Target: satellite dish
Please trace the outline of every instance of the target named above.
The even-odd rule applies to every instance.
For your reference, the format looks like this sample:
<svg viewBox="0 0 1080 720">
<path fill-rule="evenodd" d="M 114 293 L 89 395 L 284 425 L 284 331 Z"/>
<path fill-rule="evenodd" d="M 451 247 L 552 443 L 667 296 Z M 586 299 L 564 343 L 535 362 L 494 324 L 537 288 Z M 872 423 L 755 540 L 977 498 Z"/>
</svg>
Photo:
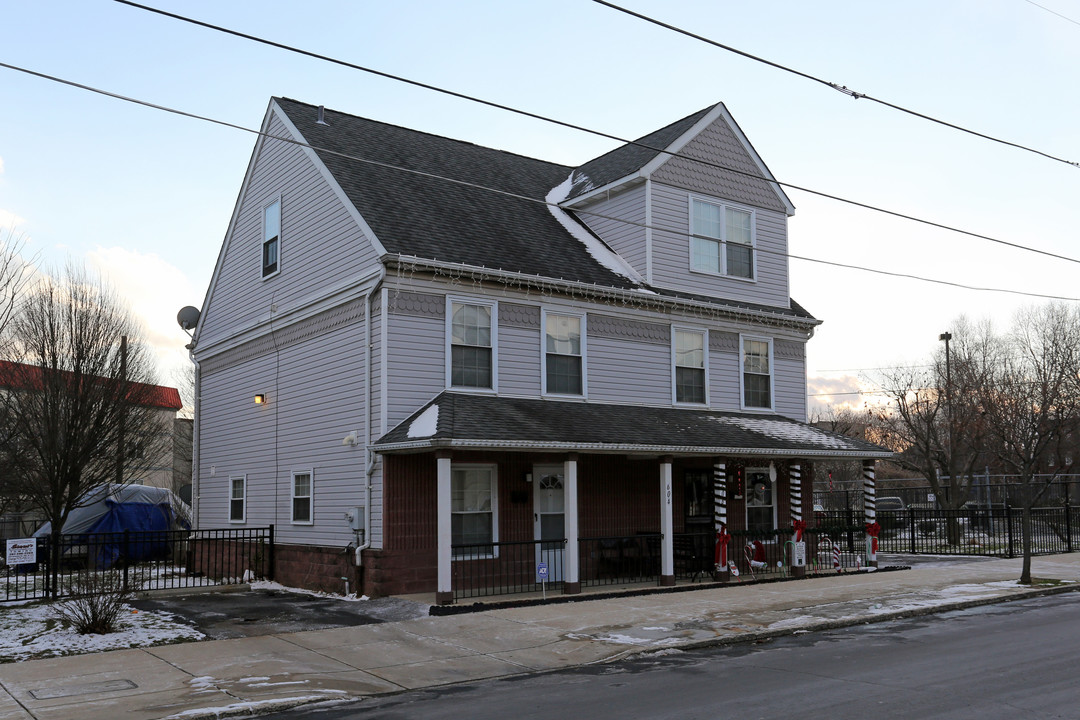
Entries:
<svg viewBox="0 0 1080 720">
<path fill-rule="evenodd" d="M 187 331 L 193 330 L 197 325 L 202 313 L 197 308 L 190 306 L 185 306 L 177 313 L 177 321 L 181 328 Z"/>
</svg>

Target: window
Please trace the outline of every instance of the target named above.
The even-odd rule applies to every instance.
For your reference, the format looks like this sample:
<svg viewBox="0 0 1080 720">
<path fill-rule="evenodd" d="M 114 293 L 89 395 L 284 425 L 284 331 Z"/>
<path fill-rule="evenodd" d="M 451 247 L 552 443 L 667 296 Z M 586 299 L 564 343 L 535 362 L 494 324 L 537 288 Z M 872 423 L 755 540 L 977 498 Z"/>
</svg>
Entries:
<svg viewBox="0 0 1080 720">
<path fill-rule="evenodd" d="M 293 472 L 292 477 L 292 524 L 313 524 L 312 501 L 312 474 L 309 470 L 304 472 Z"/>
<path fill-rule="evenodd" d="M 493 357 L 495 334 L 492 322 L 495 305 L 450 301 L 450 351 L 449 384 L 453 387 L 462 387 L 495 389 L 495 377 Z"/>
<path fill-rule="evenodd" d="M 584 318 L 582 316 L 550 314 L 545 313 L 544 393 L 575 395 L 584 395 L 583 333 Z"/>
<path fill-rule="evenodd" d="M 496 500 L 495 469 L 491 466 L 456 466 L 451 470 L 451 546 L 463 546 L 490 545 L 497 541 L 495 516 Z M 474 557 L 493 553 L 494 548 L 461 547 L 454 552 L 459 556 Z"/>
<path fill-rule="evenodd" d="M 229 500 L 229 521 L 239 523 L 245 522 L 246 518 L 246 508 L 245 504 L 246 496 L 246 476 L 240 476 L 238 477 L 229 477 L 229 484 L 230 489 Z"/>
<path fill-rule="evenodd" d="M 703 404 L 707 402 L 706 388 L 705 333 L 700 331 L 683 330 L 675 329 L 673 336 L 674 372 L 674 385 L 675 403 L 694 403 Z"/>
<path fill-rule="evenodd" d="M 775 529 L 775 508 L 774 489 L 768 469 L 747 469 L 746 474 L 747 487 L 746 492 L 746 511 L 747 515 L 746 530 L 751 533 L 769 533 Z"/>
<path fill-rule="evenodd" d="M 263 215 L 262 264 L 262 276 L 267 277 L 277 272 L 279 268 L 280 235 L 281 223 L 281 207 L 280 198 L 264 208 Z"/>
<path fill-rule="evenodd" d="M 743 395 L 743 408 L 772 409 L 771 340 L 742 338 L 742 347 L 743 369 L 742 375 Z"/>
<path fill-rule="evenodd" d="M 751 279 L 755 278 L 754 251 L 755 220 L 753 211 L 692 199 L 691 224 L 691 270 Z"/>
</svg>

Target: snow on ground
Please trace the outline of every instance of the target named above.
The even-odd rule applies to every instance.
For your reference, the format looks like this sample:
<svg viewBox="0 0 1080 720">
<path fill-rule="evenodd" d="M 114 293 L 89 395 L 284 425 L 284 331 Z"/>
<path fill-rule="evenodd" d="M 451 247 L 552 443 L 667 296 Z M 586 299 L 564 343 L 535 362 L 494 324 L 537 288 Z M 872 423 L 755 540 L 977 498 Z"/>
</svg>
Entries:
<svg viewBox="0 0 1080 720">
<path fill-rule="evenodd" d="M 161 612 L 141 612 L 125 606 L 125 614 L 119 621 L 121 628 L 117 633 L 80 635 L 55 617 L 50 604 L 38 604 L 0 607 L 0 663 L 158 645 L 199 640 L 205 637 L 202 633 L 179 621 L 172 614 Z"/>
<path fill-rule="evenodd" d="M 251 590 L 272 590 L 282 592 L 334 599 L 349 602 L 358 602 L 371 600 L 368 596 L 364 595 L 359 596 L 354 593 L 345 596 L 336 594 L 284 586 L 278 583 L 269 581 L 255 581 L 250 583 Z"/>
</svg>

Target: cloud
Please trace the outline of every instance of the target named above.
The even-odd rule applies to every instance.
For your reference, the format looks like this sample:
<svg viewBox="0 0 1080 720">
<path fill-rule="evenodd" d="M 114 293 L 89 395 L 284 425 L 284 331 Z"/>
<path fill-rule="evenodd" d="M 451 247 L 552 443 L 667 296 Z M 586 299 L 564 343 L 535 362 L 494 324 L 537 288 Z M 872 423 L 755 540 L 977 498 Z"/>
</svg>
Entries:
<svg viewBox="0 0 1080 720">
<path fill-rule="evenodd" d="M 9 229 L 16 229 L 26 224 L 26 220 L 13 212 L 2 208 L 0 208 L 0 228 Z"/>
<path fill-rule="evenodd" d="M 868 404 L 873 405 L 880 404 L 884 397 L 874 392 L 875 389 L 854 375 L 842 375 L 833 377 L 815 376 L 808 377 L 808 391 L 811 415 L 829 408 L 861 410 Z"/>
<path fill-rule="evenodd" d="M 3 158 L 4 157 L 0 156 L 0 174 L 3 174 L 4 170 L 4 163 Z"/>
<path fill-rule="evenodd" d="M 147 254 L 119 247 L 104 248 L 99 247 L 87 254 L 86 258 L 89 266 L 101 274 L 127 303 L 144 328 L 144 339 L 152 348 L 158 361 L 159 381 L 165 384 L 174 384 L 177 373 L 189 363 L 184 347 L 190 340 L 176 323 L 176 315 L 181 306 L 198 303 L 202 295 L 181 270 L 155 254 Z"/>
</svg>

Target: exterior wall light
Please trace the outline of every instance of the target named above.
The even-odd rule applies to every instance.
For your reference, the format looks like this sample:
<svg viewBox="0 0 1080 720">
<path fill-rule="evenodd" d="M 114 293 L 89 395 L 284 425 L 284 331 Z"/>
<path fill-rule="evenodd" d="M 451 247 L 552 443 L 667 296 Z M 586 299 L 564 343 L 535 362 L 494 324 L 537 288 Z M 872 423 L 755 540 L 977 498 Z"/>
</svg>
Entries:
<svg viewBox="0 0 1080 720">
<path fill-rule="evenodd" d="M 254 401 L 256 405 L 266 404 L 266 396 L 260 393 L 255 395 Z"/>
</svg>

